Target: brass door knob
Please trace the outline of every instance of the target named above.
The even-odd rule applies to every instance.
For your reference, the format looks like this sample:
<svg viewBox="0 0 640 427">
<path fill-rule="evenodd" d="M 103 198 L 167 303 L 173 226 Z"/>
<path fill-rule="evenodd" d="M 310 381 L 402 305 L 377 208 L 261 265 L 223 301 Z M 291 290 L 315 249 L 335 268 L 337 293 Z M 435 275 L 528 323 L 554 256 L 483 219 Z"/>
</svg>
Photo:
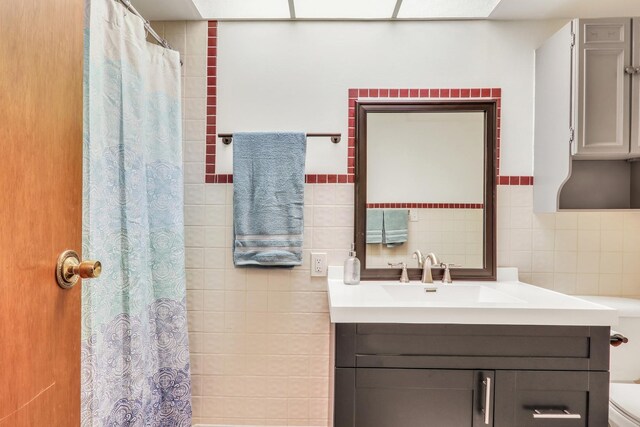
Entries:
<svg viewBox="0 0 640 427">
<path fill-rule="evenodd" d="M 100 276 L 102 268 L 100 261 L 88 260 L 80 262 L 78 254 L 72 250 L 66 250 L 58 258 L 56 269 L 56 277 L 58 285 L 65 289 L 71 288 L 78 282 L 79 278 L 87 279 L 88 278 L 96 278 Z"/>
</svg>

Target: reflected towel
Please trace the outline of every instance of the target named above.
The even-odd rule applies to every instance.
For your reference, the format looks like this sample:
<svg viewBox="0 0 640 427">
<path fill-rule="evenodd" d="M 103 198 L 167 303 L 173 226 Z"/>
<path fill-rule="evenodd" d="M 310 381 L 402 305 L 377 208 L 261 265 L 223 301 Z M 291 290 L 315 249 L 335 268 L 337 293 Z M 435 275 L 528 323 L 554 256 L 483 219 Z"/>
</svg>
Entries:
<svg viewBox="0 0 640 427">
<path fill-rule="evenodd" d="M 306 141 L 306 135 L 302 133 L 237 133 L 233 134 L 234 240 L 233 256 L 235 265 L 294 266 L 302 264 L 304 194 Z"/>
<path fill-rule="evenodd" d="M 383 216 L 383 243 L 387 245 L 387 247 L 392 247 L 400 245 L 408 241 L 408 217 L 409 215 L 408 210 L 398 209 L 385 209 Z"/>
<path fill-rule="evenodd" d="M 366 224 L 366 243 L 371 244 L 382 243 L 383 237 L 383 211 L 379 209 L 367 209 Z"/>
</svg>

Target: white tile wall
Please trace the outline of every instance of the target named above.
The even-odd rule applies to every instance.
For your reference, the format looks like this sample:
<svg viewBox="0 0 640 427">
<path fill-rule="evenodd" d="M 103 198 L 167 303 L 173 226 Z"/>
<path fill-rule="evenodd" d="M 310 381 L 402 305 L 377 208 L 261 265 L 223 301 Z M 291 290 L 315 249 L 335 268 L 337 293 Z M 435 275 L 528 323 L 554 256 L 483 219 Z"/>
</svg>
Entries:
<svg viewBox="0 0 640 427">
<path fill-rule="evenodd" d="M 305 265 L 294 269 L 237 269 L 232 266 L 231 241 L 232 229 L 230 196 L 234 190 L 231 184 L 202 184 L 204 197 L 188 198 L 185 208 L 188 279 L 188 305 L 192 360 L 194 417 L 198 423 L 240 425 L 279 425 L 324 426 L 328 425 L 329 367 L 329 322 L 325 278 L 310 278 L 309 262 L 311 249 L 327 252 L 330 263 L 343 262 L 353 235 L 352 220 L 353 186 L 344 184 L 306 185 Z"/>
<path fill-rule="evenodd" d="M 153 27 L 181 52 L 183 60 L 183 93 L 186 249 L 188 312 L 192 366 L 194 424 L 236 425 L 327 426 L 329 414 L 330 354 L 330 333 L 325 278 L 310 278 L 309 257 L 311 250 L 327 253 L 330 266 L 342 264 L 353 237 L 353 186 L 346 184 L 305 185 L 305 265 L 291 270 L 269 269 L 234 269 L 231 256 L 232 216 L 232 184 L 203 184 L 204 169 L 206 70 L 206 46 L 207 22 L 157 22 Z M 640 213 L 582 213 L 532 214 L 532 186 L 499 186 L 498 191 L 498 265 L 519 267 L 522 280 L 564 292 L 615 295 L 640 295 Z"/>
<path fill-rule="evenodd" d="M 417 212 L 418 221 L 408 221 L 408 241 L 402 245 L 390 248 L 382 244 L 367 244 L 367 266 L 381 268 L 388 268 L 388 263 L 406 262 L 409 268 L 418 268 L 417 261 L 412 258 L 413 252 L 417 249 L 424 253 L 432 252 L 436 253 L 440 261 L 464 266 L 470 268 L 482 268 L 483 209 L 411 209 Z"/>
<path fill-rule="evenodd" d="M 534 214 L 532 208 L 533 186 L 498 186 L 498 215 L 497 219 L 498 259 L 499 266 L 514 266 L 519 268 L 521 280 L 551 289 L 571 294 L 585 294 L 625 296 L 640 296 L 640 212 L 564 212 L 552 214 Z"/>
</svg>

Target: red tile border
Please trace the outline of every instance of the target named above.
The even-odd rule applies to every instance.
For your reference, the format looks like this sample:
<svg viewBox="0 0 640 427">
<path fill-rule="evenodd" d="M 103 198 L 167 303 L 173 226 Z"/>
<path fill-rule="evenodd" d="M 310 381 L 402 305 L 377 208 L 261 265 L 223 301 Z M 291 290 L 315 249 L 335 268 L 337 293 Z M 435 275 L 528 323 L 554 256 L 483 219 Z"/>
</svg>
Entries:
<svg viewBox="0 0 640 427">
<path fill-rule="evenodd" d="M 496 171 L 499 176 L 501 132 L 501 88 L 418 88 L 398 89 L 376 88 L 350 88 L 348 91 L 348 124 L 349 148 L 355 145 L 355 123 L 355 102 L 361 98 L 416 98 L 431 99 L 436 98 L 440 99 L 445 98 L 492 99 L 496 101 L 497 107 L 496 123 L 497 123 Z M 348 163 L 352 158 L 355 159 L 355 149 L 353 152 L 349 151 L 348 156 Z M 350 175 L 355 172 L 354 167 L 353 170 L 347 170 Z"/>
<path fill-rule="evenodd" d="M 483 209 L 485 204 L 477 203 L 415 203 L 368 203 L 365 207 L 373 209 L 392 209 L 396 208 L 411 209 Z"/>
<path fill-rule="evenodd" d="M 347 174 L 306 174 L 305 183 L 321 184 L 330 183 L 355 183 L 355 101 L 360 98 L 463 98 L 495 99 L 497 103 L 497 168 L 499 172 L 500 155 L 501 97 L 501 88 L 433 88 L 429 89 L 409 88 L 349 88 L 348 96 Z M 205 183 L 211 183 L 220 184 L 233 182 L 233 176 L 229 174 L 216 174 L 217 114 L 217 49 L 218 25 L 217 21 L 209 21 L 208 25 L 206 123 Z M 533 177 L 528 176 L 498 176 L 497 185 L 533 185 Z"/>
<path fill-rule="evenodd" d="M 217 184 L 228 183 L 233 183 L 233 175 L 231 174 L 206 174 L 205 179 L 205 183 L 213 183 Z"/>
<path fill-rule="evenodd" d="M 533 176 L 498 176 L 496 181 L 497 185 L 523 186 L 532 185 L 534 180 Z"/>
<path fill-rule="evenodd" d="M 215 174 L 215 164 L 216 144 L 217 136 L 216 131 L 217 119 L 217 38 L 218 34 L 217 29 L 218 25 L 217 21 L 208 21 L 208 28 L 207 65 L 207 80 L 206 119 L 206 146 L 205 169 L 205 183 L 230 183 L 234 180 L 231 174 Z"/>
<path fill-rule="evenodd" d="M 207 69 L 206 133 L 205 178 L 205 183 L 216 184 L 224 184 L 233 182 L 233 174 L 216 174 L 217 114 L 217 49 L 218 25 L 217 21 L 209 21 L 208 26 Z M 348 166 L 349 174 L 309 174 L 305 175 L 305 183 L 354 183 L 354 162 L 350 162 Z M 355 155 L 355 146 L 354 144 L 347 149 L 353 159 Z"/>
</svg>

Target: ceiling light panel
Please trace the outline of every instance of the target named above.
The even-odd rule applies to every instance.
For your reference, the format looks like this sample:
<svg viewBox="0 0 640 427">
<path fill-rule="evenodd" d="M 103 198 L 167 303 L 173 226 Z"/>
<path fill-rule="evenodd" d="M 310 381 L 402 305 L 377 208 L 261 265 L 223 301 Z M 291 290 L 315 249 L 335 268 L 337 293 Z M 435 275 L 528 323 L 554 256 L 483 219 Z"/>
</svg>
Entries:
<svg viewBox="0 0 640 427">
<path fill-rule="evenodd" d="M 500 0 L 403 0 L 398 16 L 398 18 L 412 19 L 435 19 L 458 18 L 485 18 L 489 16 Z"/>
<path fill-rule="evenodd" d="M 193 0 L 203 19 L 281 19 L 290 17 L 288 0 Z"/>
<path fill-rule="evenodd" d="M 295 0 L 296 17 L 310 19 L 387 19 L 391 18 L 396 2 L 396 0 Z"/>
</svg>

